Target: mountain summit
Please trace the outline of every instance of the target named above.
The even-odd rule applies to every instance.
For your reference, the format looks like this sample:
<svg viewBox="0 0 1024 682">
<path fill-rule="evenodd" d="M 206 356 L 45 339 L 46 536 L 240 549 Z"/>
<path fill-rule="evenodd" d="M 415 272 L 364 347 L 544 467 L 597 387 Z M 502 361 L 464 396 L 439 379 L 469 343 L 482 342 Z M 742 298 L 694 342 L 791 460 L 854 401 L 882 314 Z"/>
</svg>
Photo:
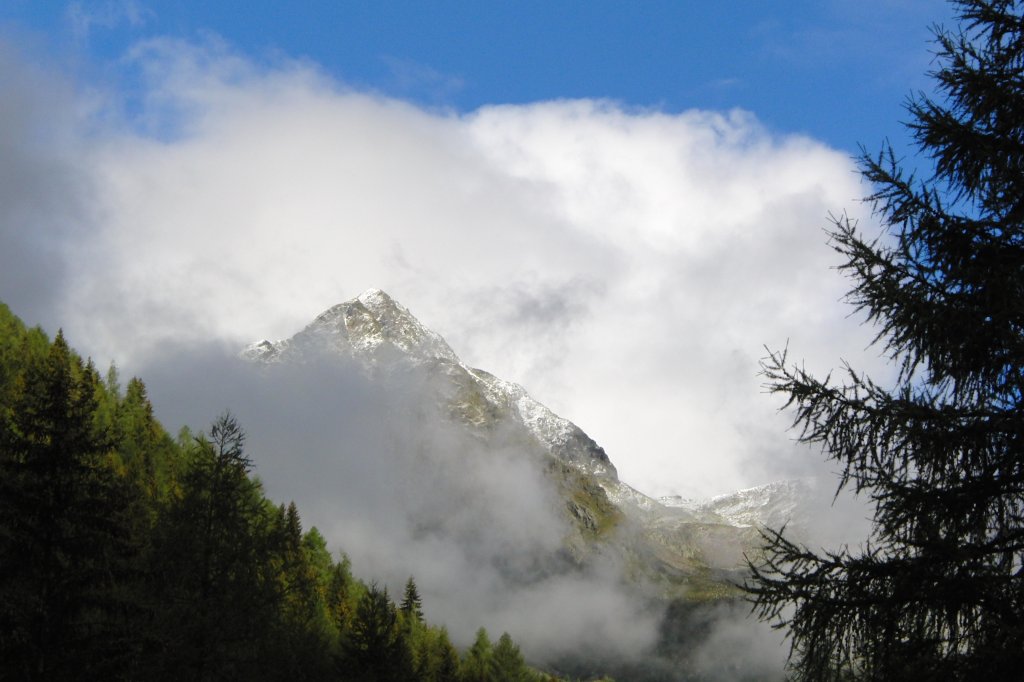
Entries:
<svg viewBox="0 0 1024 682">
<path fill-rule="evenodd" d="M 441 336 L 423 326 L 406 308 L 380 289 L 369 289 L 356 298 L 334 306 L 317 316 L 314 321 L 292 339 L 274 343 L 264 340 L 250 346 L 243 351 L 244 356 L 254 361 L 268 362 L 280 359 L 297 360 L 311 351 L 331 350 L 367 360 L 389 362 L 404 358 L 420 361 L 437 360 L 460 364 L 457 356 Z"/>
<path fill-rule="evenodd" d="M 532 441 L 549 455 L 603 479 L 617 481 L 617 473 L 603 449 L 573 423 L 557 415 L 532 397 L 520 386 L 464 364 L 441 336 L 421 324 L 406 308 L 380 289 L 369 289 L 357 297 L 329 308 L 293 338 L 275 342 L 264 340 L 249 346 L 242 353 L 243 357 L 259 363 L 314 362 L 325 353 L 351 359 L 369 372 L 417 368 L 435 378 L 436 400 L 441 402 L 450 416 L 465 426 L 481 431 L 522 431 L 524 439 Z"/>
</svg>

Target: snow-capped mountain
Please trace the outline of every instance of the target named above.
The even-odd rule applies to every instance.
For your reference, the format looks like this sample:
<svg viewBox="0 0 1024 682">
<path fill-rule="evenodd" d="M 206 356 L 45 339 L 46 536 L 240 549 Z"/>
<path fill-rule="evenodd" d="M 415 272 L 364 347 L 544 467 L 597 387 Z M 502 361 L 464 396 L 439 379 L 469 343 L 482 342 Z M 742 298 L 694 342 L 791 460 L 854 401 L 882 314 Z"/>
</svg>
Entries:
<svg viewBox="0 0 1024 682">
<path fill-rule="evenodd" d="M 370 289 L 354 299 L 334 306 L 317 317 L 310 325 L 290 339 L 272 343 L 266 340 L 251 345 L 242 352 L 243 357 L 261 363 L 311 361 L 325 351 L 347 356 L 361 362 L 368 372 L 383 371 L 401 366 L 427 368 L 436 376 L 445 377 L 444 392 L 449 412 L 466 424 L 477 427 L 490 426 L 499 418 L 522 426 L 548 454 L 601 478 L 617 482 L 616 471 L 603 450 L 573 423 L 557 415 L 533 398 L 520 386 L 463 364 L 442 337 L 424 326 L 403 306 L 380 289 Z"/>
<path fill-rule="evenodd" d="M 368 363 L 392 362 L 404 359 L 419 362 L 439 360 L 461 365 L 457 356 L 441 336 L 426 328 L 403 306 L 379 289 L 369 289 L 354 299 L 334 306 L 319 315 L 303 330 L 290 339 L 273 343 L 266 340 L 251 345 L 242 352 L 243 356 L 255 361 L 270 362 L 279 360 L 298 361 L 312 358 L 314 353 L 329 349 L 362 359 Z"/>
<path fill-rule="evenodd" d="M 801 523 L 804 508 L 812 493 L 812 482 L 806 478 L 771 483 L 713 497 L 708 499 L 695 500 L 674 496 L 658 498 L 661 504 L 669 508 L 684 510 L 707 520 L 715 520 L 739 527 L 757 527 L 778 528 L 794 522 Z"/>
<path fill-rule="evenodd" d="M 331 307 L 289 340 L 256 342 L 242 351 L 243 358 L 264 365 L 320 363 L 326 355 L 351 361 L 372 379 L 398 372 L 414 372 L 423 377 L 421 401 L 437 407 L 448 428 L 459 428 L 485 443 L 514 441 L 554 484 L 564 502 L 564 513 L 571 530 L 564 545 L 577 561 L 585 563 L 590 556 L 614 554 L 633 579 L 646 580 L 668 591 L 681 585 L 692 593 L 695 584 L 710 597 L 730 591 L 727 580 L 734 579 L 744 564 L 744 554 L 757 548 L 757 524 L 780 525 L 797 509 L 800 487 L 788 483 L 768 485 L 704 501 L 687 501 L 676 498 L 656 500 L 621 482 L 606 452 L 575 424 L 556 414 L 528 394 L 523 387 L 464 364 L 442 337 L 421 324 L 406 308 L 379 289 L 370 289 L 356 298 Z"/>
</svg>

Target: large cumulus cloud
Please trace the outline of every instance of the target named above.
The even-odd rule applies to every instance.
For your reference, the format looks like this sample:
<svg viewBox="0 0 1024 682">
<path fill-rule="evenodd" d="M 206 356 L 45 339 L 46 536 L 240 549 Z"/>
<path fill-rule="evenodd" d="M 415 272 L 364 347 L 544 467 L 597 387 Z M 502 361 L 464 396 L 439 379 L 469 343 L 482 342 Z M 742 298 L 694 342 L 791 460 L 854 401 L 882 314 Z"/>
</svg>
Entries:
<svg viewBox="0 0 1024 682">
<path fill-rule="evenodd" d="M 17 216 L 31 239 L 12 232 L 13 218 L 4 216 L 5 261 L 45 263 L 35 297 L 17 296 L 9 282 L 2 293 L 27 320 L 63 324 L 70 337 L 102 363 L 112 358 L 132 372 L 160 363 L 161 347 L 218 340 L 230 346 L 289 335 L 323 309 L 374 285 L 388 291 L 447 339 L 467 361 L 524 384 L 536 397 L 583 427 L 607 449 L 625 480 L 652 494 L 712 494 L 801 472 L 816 457 L 793 447 L 774 403 L 761 390 L 756 367 L 764 345 L 791 347 L 814 368 L 862 355 L 870 336 L 839 302 L 846 285 L 830 268 L 835 262 L 822 231 L 829 211 L 861 212 L 861 187 L 848 157 L 808 138 L 769 131 L 747 112 L 663 112 L 589 100 L 485 107 L 468 114 L 431 110 L 346 87 L 307 63 L 290 61 L 260 67 L 213 38 L 203 44 L 158 39 L 137 45 L 124 62 L 137 78 L 131 107 L 119 105 L 117 92 L 74 98 L 57 113 L 8 117 L 19 154 L 4 160 L 31 185 L 21 198 L 49 182 L 89 189 L 71 203 Z M 42 126 L 70 139 L 75 161 L 43 179 L 46 146 L 18 134 Z M 62 212 L 75 210 L 76 230 L 63 229 Z M 53 92 L 25 82 L 22 92 Z M 54 242 L 60 252 L 39 255 Z"/>
</svg>

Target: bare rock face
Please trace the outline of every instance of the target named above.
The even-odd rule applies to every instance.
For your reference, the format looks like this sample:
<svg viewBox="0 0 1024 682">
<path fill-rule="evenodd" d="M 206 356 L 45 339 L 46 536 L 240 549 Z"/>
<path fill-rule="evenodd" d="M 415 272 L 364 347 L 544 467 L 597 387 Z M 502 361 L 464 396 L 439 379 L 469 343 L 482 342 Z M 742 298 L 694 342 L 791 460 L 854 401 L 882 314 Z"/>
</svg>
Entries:
<svg viewBox="0 0 1024 682">
<path fill-rule="evenodd" d="M 796 509 L 801 490 L 790 484 L 778 484 L 703 501 L 689 501 L 676 498 L 652 499 L 619 480 L 615 468 L 604 450 L 575 424 L 556 414 L 529 395 L 522 386 L 465 365 L 442 337 L 421 324 L 407 309 L 384 292 L 372 288 L 356 298 L 329 308 L 291 339 L 274 342 L 264 340 L 246 347 L 240 355 L 261 365 L 322 363 L 325 357 L 339 357 L 358 366 L 369 378 L 383 378 L 394 372 L 416 373 L 423 393 L 417 396 L 441 428 L 457 429 L 505 454 L 514 442 L 514 451 L 531 460 L 551 483 L 562 502 L 567 531 L 563 547 L 579 566 L 596 556 L 614 556 L 627 579 L 639 582 L 664 595 L 698 594 L 702 599 L 735 594 L 734 580 L 743 573 L 744 555 L 755 551 L 758 543 L 757 525 L 782 525 Z"/>
</svg>

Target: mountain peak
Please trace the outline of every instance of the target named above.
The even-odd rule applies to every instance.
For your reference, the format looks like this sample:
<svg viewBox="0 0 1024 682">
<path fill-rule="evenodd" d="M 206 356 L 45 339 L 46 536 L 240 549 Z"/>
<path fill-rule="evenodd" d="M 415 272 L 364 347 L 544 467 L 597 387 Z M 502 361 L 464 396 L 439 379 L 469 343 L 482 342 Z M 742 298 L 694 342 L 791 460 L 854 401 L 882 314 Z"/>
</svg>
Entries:
<svg viewBox="0 0 1024 682">
<path fill-rule="evenodd" d="M 354 298 L 331 307 L 319 315 L 303 330 L 290 339 L 274 343 L 263 341 L 248 346 L 241 354 L 248 359 L 266 362 L 282 359 L 298 360 L 311 359 L 323 351 L 360 358 L 371 363 L 383 362 L 388 365 L 399 359 L 422 362 L 441 360 L 457 364 L 458 358 L 441 336 L 423 326 L 407 309 L 381 289 L 371 288 Z"/>
<path fill-rule="evenodd" d="M 361 303 L 368 309 L 375 310 L 395 306 L 396 302 L 391 296 L 382 290 L 377 288 L 369 288 L 353 300 Z"/>
<path fill-rule="evenodd" d="M 512 430 L 520 429 L 552 456 L 610 480 L 616 480 L 615 469 L 602 449 L 578 427 L 533 399 L 520 385 L 465 366 L 440 335 L 421 324 L 410 311 L 382 290 L 371 288 L 354 298 L 331 307 L 319 315 L 304 329 L 290 339 L 275 342 L 261 341 L 249 346 L 240 353 L 246 359 L 266 364 L 284 362 L 314 363 L 332 355 L 354 359 L 371 373 L 401 367 L 414 367 L 433 376 L 437 399 L 449 414 L 475 430 L 501 430 L 513 423 Z"/>
</svg>

